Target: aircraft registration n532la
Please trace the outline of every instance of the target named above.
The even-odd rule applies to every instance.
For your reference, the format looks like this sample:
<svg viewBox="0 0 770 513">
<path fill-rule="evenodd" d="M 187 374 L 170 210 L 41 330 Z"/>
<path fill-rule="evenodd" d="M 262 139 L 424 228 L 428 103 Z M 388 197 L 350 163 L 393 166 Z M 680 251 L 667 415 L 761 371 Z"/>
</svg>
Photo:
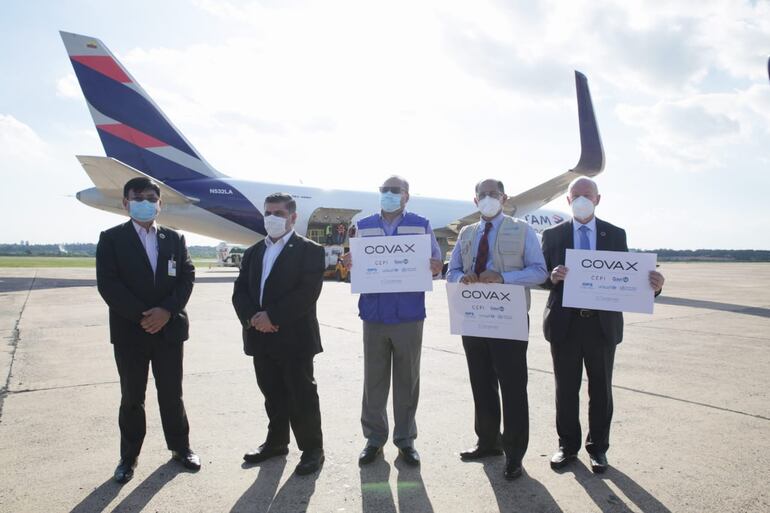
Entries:
<svg viewBox="0 0 770 513">
<path fill-rule="evenodd" d="M 297 232 L 318 239 L 328 225 L 345 226 L 376 210 L 379 204 L 377 193 L 321 189 L 289 184 L 256 182 L 234 179 L 215 170 L 171 122 L 146 92 L 99 39 L 61 31 L 62 38 L 107 156 L 76 156 L 96 187 L 77 192 L 77 199 L 91 207 L 126 216 L 121 202 L 123 186 L 129 179 L 140 176 L 152 177 L 162 190 L 163 208 L 158 221 L 162 224 L 237 244 L 252 244 L 266 235 L 261 210 L 264 197 L 273 192 L 287 192 L 297 199 L 298 213 Z M 544 205 L 565 192 L 569 183 L 579 175 L 594 176 L 603 170 L 604 154 L 585 75 L 575 71 L 581 150 L 577 166 L 525 192 L 511 195 L 504 206 L 505 212 L 524 219 L 539 231 L 564 220 L 566 214 L 540 209 Z M 480 215 L 470 201 L 411 196 L 408 208 L 430 219 L 440 245 L 445 249 L 463 225 L 478 221 Z"/>
</svg>

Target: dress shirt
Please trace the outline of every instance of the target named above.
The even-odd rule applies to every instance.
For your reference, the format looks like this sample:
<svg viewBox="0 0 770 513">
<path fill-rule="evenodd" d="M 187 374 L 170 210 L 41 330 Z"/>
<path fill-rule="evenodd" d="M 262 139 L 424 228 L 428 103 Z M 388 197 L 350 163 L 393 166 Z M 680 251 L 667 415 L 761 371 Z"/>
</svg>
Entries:
<svg viewBox="0 0 770 513">
<path fill-rule="evenodd" d="M 264 238 L 266 246 L 263 256 L 261 281 L 260 286 L 260 305 L 262 305 L 264 286 L 276 260 L 284 248 L 289 239 L 294 233 L 293 228 L 278 240 L 274 242 L 272 240 L 268 235 Z"/>
<path fill-rule="evenodd" d="M 597 238 L 596 229 L 596 217 L 594 216 L 588 223 L 582 224 L 578 220 L 573 218 L 573 248 L 580 248 L 580 234 L 579 230 L 581 226 L 586 226 L 588 229 L 587 235 L 591 251 L 592 250 L 596 250 L 596 242 Z"/>
<path fill-rule="evenodd" d="M 544 282 L 548 276 L 544 259 L 536 233 L 533 228 L 528 225 L 524 249 L 524 268 L 520 270 L 515 270 L 501 273 L 504 283 L 525 286 L 535 286 Z M 461 246 L 458 239 L 451 256 L 447 276 L 447 282 L 458 282 L 465 273 L 463 267 Z M 496 236 L 503 219 L 502 212 L 490 220 L 492 227 L 488 235 L 488 240 L 490 249 L 486 269 L 494 269 L 495 248 Z M 482 226 L 476 232 L 476 236 L 471 249 L 473 257 L 470 271 L 472 271 L 478 251 L 478 246 L 484 231 L 483 227 L 487 221 L 481 219 Z"/>
<path fill-rule="evenodd" d="M 156 224 L 153 222 L 149 230 L 146 229 L 136 222 L 137 221 L 132 220 L 133 225 L 140 240 L 144 248 L 153 272 L 153 276 L 155 276 L 157 265 L 158 253 Z"/>
</svg>

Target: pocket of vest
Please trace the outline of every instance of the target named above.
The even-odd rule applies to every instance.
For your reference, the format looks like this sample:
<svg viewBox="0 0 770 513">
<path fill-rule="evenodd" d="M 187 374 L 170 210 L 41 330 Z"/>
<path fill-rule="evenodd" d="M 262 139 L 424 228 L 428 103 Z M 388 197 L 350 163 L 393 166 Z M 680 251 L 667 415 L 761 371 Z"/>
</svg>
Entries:
<svg viewBox="0 0 770 513">
<path fill-rule="evenodd" d="M 499 249 L 501 253 L 506 254 L 510 254 L 519 253 L 523 250 L 521 242 L 508 238 L 501 238 L 499 242 Z"/>
</svg>

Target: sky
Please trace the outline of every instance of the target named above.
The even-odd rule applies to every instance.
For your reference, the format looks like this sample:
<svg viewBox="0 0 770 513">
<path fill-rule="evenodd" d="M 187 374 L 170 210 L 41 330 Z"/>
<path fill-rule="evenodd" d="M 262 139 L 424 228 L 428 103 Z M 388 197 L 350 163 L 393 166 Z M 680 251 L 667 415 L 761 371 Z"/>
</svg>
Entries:
<svg viewBox="0 0 770 513">
<path fill-rule="evenodd" d="M 388 174 L 403 174 L 410 182 L 411 194 L 471 200 L 475 182 L 488 176 L 503 180 L 508 192 L 521 192 L 573 167 L 580 157 L 573 69 L 587 75 L 607 159 L 605 170 L 597 179 L 602 197 L 596 215 L 626 229 L 630 246 L 645 249 L 770 249 L 770 87 L 767 64 L 770 48 L 770 1 L 704 0 L 697 2 L 481 0 L 391 0 L 385 3 L 359 0 L 181 0 L 114 2 L 95 0 L 5 0 L 0 18 L 0 168 L 4 194 L 0 206 L 0 242 L 60 243 L 97 241 L 99 232 L 123 220 L 79 203 L 73 194 L 92 185 L 74 156 L 104 154 L 59 35 L 59 29 L 101 38 L 197 149 L 217 170 L 236 178 L 322 187 L 373 191 Z M 214 240 L 188 233 L 189 244 L 217 244 Z M 547 206 L 567 212 L 566 199 L 560 198 Z"/>
</svg>

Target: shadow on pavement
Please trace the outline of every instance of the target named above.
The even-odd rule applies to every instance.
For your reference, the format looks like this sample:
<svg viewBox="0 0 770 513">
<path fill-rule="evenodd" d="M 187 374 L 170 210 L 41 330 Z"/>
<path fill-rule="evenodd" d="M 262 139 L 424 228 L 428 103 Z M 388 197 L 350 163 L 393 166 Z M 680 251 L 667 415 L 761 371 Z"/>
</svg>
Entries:
<svg viewBox="0 0 770 513">
<path fill-rule="evenodd" d="M 232 513 L 244 512 L 257 513 L 265 513 L 269 511 L 272 502 L 275 495 L 286 464 L 286 457 L 272 459 L 264 462 L 259 467 L 259 472 L 255 481 L 242 495 L 229 511 Z M 253 466 L 247 466 L 243 468 L 250 468 Z"/>
<path fill-rule="evenodd" d="M 112 511 L 141 511 L 158 492 L 169 482 L 180 473 L 185 471 L 175 461 L 169 461 L 156 469 L 114 507 Z M 119 493 L 123 485 L 117 484 L 110 478 L 91 493 L 72 509 L 70 513 L 100 513 Z"/>
<path fill-rule="evenodd" d="M 412 467 L 404 463 L 399 456 L 394 464 L 398 471 L 397 482 L 397 488 L 399 511 L 407 512 L 433 513 L 434 510 L 426 491 L 421 475 L 419 467 Z"/>
<path fill-rule="evenodd" d="M 585 464 L 578 460 L 573 464 L 569 466 L 567 472 L 573 473 L 576 481 L 583 487 L 600 510 L 605 513 L 638 510 L 643 513 L 672 513 L 669 509 L 632 479 L 614 467 L 610 466 L 605 474 L 595 475 Z M 613 483 L 632 502 L 634 507 L 631 507 L 610 488 L 605 481 Z"/>
<path fill-rule="evenodd" d="M 361 493 L 362 501 L 362 513 L 396 513 L 396 507 L 389 482 L 390 466 L 380 455 L 378 459 L 371 463 L 360 468 Z"/>
<path fill-rule="evenodd" d="M 504 476 L 505 457 L 486 459 L 483 464 L 483 468 L 494 492 L 499 511 L 503 513 L 526 512 L 562 513 L 562 509 L 558 505 L 553 497 L 541 483 L 527 474 L 525 466 L 523 475 L 519 478 L 512 481 L 506 480 Z M 474 511 L 481 505 L 469 505 L 469 510 Z"/>
</svg>

